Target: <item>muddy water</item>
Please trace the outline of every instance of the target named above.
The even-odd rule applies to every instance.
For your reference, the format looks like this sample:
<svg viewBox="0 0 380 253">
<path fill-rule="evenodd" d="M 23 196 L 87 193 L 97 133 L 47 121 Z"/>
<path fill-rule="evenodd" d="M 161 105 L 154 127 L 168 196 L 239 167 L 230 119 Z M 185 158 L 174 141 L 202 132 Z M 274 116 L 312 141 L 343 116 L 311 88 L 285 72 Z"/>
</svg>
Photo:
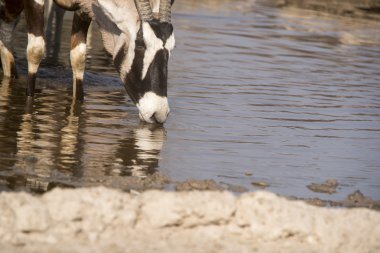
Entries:
<svg viewBox="0 0 380 253">
<path fill-rule="evenodd" d="M 212 179 L 218 182 L 244 186 L 250 190 L 258 189 L 250 183 L 259 181 L 269 183 L 268 190 L 286 195 L 340 199 L 358 189 L 371 198 L 380 199 L 380 24 L 372 21 L 344 19 L 301 10 L 279 9 L 264 5 L 258 1 L 176 1 L 174 15 L 177 43 L 170 65 L 169 94 L 172 112 L 164 127 L 140 125 L 137 110 L 126 95 L 109 59 L 101 48 L 100 36 L 94 29 L 91 37 L 85 86 L 86 98 L 83 104 L 72 103 L 70 95 L 71 72 L 68 66 L 70 24 L 64 24 L 61 49 L 57 59 L 51 51 L 41 70 L 37 85 L 39 89 L 33 104 L 26 103 L 24 94 L 25 80 L 24 52 L 26 43 L 24 23 L 20 23 L 15 44 L 22 78 L 12 82 L 2 80 L 0 101 L 0 188 L 5 189 L 45 189 L 48 184 L 80 186 L 82 181 L 96 181 L 105 176 L 120 177 L 134 175 L 142 177 L 158 170 L 179 181 L 191 178 Z M 319 183 L 331 178 L 339 182 L 337 193 L 330 195 L 312 192 L 305 186 L 315 182 Z"/>
</svg>

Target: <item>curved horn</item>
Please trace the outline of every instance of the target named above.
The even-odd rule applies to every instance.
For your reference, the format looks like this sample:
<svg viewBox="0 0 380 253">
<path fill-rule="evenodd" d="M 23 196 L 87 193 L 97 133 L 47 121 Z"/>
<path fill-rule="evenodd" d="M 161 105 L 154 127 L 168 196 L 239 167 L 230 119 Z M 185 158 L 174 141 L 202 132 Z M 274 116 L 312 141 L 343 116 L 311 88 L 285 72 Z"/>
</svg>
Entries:
<svg viewBox="0 0 380 253">
<path fill-rule="evenodd" d="M 160 21 L 162 22 L 166 22 L 170 23 L 171 21 L 171 0 L 160 0 L 159 12 L 160 14 Z"/>
<path fill-rule="evenodd" d="M 148 0 L 134 0 L 136 7 L 137 10 L 140 17 L 142 21 L 148 21 L 153 19 L 152 9 L 151 8 L 150 1 Z"/>
</svg>

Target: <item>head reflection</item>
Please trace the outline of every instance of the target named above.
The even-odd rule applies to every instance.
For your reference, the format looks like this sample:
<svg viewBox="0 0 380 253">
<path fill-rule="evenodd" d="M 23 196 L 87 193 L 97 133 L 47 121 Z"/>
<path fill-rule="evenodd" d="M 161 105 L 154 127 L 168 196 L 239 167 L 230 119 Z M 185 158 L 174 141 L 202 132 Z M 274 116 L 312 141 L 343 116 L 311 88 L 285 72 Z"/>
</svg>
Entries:
<svg viewBox="0 0 380 253">
<path fill-rule="evenodd" d="M 132 131 L 132 138 L 128 138 L 123 140 L 117 153 L 117 160 L 119 164 L 125 170 L 118 172 L 122 175 L 134 176 L 139 177 L 143 177 L 156 172 L 159 164 L 160 155 L 166 135 L 165 127 L 156 125 L 143 124 Z"/>
</svg>

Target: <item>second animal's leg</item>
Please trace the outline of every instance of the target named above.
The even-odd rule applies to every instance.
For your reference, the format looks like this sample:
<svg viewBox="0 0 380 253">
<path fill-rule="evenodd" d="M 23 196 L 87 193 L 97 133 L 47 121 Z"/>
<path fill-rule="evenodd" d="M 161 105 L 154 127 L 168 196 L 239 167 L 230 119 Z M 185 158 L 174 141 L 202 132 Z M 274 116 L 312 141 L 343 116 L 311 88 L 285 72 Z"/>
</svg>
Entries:
<svg viewBox="0 0 380 253">
<path fill-rule="evenodd" d="M 18 19 L 14 19 L 16 20 L 8 21 L 4 20 L 0 20 L 0 54 L 3 72 L 4 77 L 16 77 L 17 79 L 17 73 L 15 64 L 15 60 L 11 50 L 12 36 L 14 29 L 17 23 Z"/>
<path fill-rule="evenodd" d="M 28 59 L 28 68 L 27 91 L 26 89 L 27 96 L 33 96 L 34 94 L 36 75 L 40 63 L 45 53 L 45 42 L 43 37 L 44 17 L 44 0 L 24 0 L 25 17 L 26 17 L 28 32 L 27 61 Z"/>
<path fill-rule="evenodd" d="M 46 46 L 47 56 L 50 62 L 57 63 L 60 49 L 63 20 L 65 12 L 65 9 L 61 8 L 55 3 L 51 0 L 47 0 L 49 1 L 45 1 L 45 7 L 46 5 L 45 11 L 47 15 L 47 22 L 45 32 Z M 50 4 L 48 7 L 47 3 Z"/>
<path fill-rule="evenodd" d="M 85 67 L 86 55 L 86 42 L 88 29 L 91 22 L 91 18 L 86 14 L 82 12 L 76 11 L 74 14 L 72 29 L 71 40 L 71 48 L 70 55 L 71 65 L 73 72 L 73 97 L 78 100 L 83 100 L 83 80 Z"/>
<path fill-rule="evenodd" d="M 53 10 L 55 13 L 55 28 L 54 35 L 53 54 L 53 59 L 57 59 L 56 61 L 58 62 L 58 58 L 61 44 L 61 38 L 63 23 L 64 16 L 66 11 L 56 5 L 53 6 Z"/>
</svg>

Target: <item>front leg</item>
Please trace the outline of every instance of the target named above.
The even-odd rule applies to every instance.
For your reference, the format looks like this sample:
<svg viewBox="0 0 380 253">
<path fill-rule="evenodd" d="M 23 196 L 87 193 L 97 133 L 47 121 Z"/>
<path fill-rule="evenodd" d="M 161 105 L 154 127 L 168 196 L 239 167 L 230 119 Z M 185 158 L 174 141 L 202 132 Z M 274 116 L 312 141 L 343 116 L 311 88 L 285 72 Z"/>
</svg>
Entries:
<svg viewBox="0 0 380 253">
<path fill-rule="evenodd" d="M 24 0 L 25 17 L 26 17 L 28 32 L 27 58 L 28 62 L 28 68 L 27 91 L 26 90 L 27 96 L 31 97 L 35 95 L 34 94 L 36 75 L 41 61 L 44 56 L 45 52 L 45 41 L 43 37 L 44 17 L 44 0 Z"/>
<path fill-rule="evenodd" d="M 88 29 L 91 22 L 91 18 L 86 14 L 77 10 L 74 14 L 72 29 L 71 38 L 71 48 L 70 55 L 71 65 L 73 72 L 73 97 L 78 100 L 83 100 L 83 80 L 85 67 L 86 55 L 86 42 Z"/>
</svg>

